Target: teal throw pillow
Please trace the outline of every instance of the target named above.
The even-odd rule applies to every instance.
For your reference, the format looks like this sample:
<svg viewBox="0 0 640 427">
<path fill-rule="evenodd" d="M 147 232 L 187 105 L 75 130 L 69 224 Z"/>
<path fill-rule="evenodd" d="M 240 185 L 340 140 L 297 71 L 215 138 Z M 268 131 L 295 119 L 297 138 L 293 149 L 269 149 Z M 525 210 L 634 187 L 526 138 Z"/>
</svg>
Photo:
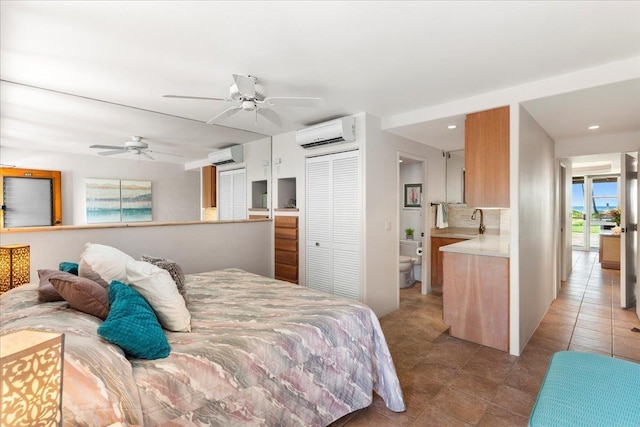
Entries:
<svg viewBox="0 0 640 427">
<path fill-rule="evenodd" d="M 78 276 L 78 271 L 79 265 L 78 263 L 68 262 L 61 262 L 59 265 L 59 271 L 67 272 L 75 275 Z"/>
<path fill-rule="evenodd" d="M 154 312 L 148 303 L 136 290 L 121 282 L 113 280 L 110 285 L 109 290 L 110 310 L 106 319 L 97 331 L 101 337 L 121 347 L 126 355 L 137 358 L 150 360 L 168 357 L 170 350 L 169 345 L 163 330 Z"/>
</svg>

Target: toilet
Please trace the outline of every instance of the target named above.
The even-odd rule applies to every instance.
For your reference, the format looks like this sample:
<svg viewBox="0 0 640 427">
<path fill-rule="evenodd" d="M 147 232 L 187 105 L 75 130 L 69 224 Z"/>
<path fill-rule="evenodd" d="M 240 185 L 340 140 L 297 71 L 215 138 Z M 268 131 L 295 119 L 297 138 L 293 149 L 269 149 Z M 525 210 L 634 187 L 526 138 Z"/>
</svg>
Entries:
<svg viewBox="0 0 640 427">
<path fill-rule="evenodd" d="M 421 241 L 417 240 L 400 240 L 399 274 L 399 288 L 405 288 L 414 284 L 416 277 L 420 277 L 421 272 L 420 269 L 422 257 L 417 255 L 418 248 L 421 247 Z"/>
</svg>

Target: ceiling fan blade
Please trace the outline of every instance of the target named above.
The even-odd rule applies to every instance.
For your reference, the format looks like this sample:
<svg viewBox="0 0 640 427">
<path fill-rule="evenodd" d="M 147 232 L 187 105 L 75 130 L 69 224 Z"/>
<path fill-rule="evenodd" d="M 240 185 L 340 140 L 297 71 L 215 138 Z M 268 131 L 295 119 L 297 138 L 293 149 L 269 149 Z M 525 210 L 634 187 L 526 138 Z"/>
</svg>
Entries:
<svg viewBox="0 0 640 427">
<path fill-rule="evenodd" d="M 106 156 L 120 154 L 129 152 L 129 150 L 125 149 L 121 149 L 112 151 L 100 152 L 96 153 L 101 156 Z"/>
<path fill-rule="evenodd" d="M 240 94 L 248 97 L 252 98 L 256 96 L 255 85 L 255 78 L 251 76 L 233 74 L 233 77 Z"/>
<path fill-rule="evenodd" d="M 165 152 L 152 150 L 147 150 L 147 153 L 151 153 L 158 154 L 166 155 L 178 157 L 183 157 L 182 155 Z"/>
<path fill-rule="evenodd" d="M 316 107 L 321 105 L 323 101 L 323 98 L 300 97 L 268 97 L 264 99 L 265 103 L 275 106 L 298 107 Z"/>
<path fill-rule="evenodd" d="M 124 149 L 124 147 L 120 146 L 102 145 L 92 145 L 89 148 L 109 149 L 120 150 Z"/>
<path fill-rule="evenodd" d="M 213 124 L 217 121 L 220 121 L 232 116 L 242 109 L 242 107 L 240 106 L 236 106 L 228 109 L 217 115 L 205 123 L 209 124 Z"/>
<path fill-rule="evenodd" d="M 261 115 L 274 124 L 279 127 L 283 127 L 285 125 L 290 123 L 280 115 L 274 111 L 266 108 L 257 110 L 257 113 Z"/>
<path fill-rule="evenodd" d="M 143 151 L 139 151 L 138 154 L 150 160 L 155 160 L 154 158 L 145 152 Z"/>
<path fill-rule="evenodd" d="M 191 96 L 175 95 L 168 95 L 166 94 L 161 96 L 168 98 L 188 99 L 205 100 L 226 101 L 228 100 L 226 98 L 208 97 Z"/>
</svg>

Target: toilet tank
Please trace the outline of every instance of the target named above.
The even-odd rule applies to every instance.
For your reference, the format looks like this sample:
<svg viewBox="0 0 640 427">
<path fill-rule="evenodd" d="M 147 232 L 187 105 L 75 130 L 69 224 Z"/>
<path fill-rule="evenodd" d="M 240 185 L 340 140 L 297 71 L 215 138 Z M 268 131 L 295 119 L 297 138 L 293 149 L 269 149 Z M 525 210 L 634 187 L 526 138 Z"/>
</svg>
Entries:
<svg viewBox="0 0 640 427">
<path fill-rule="evenodd" d="M 421 240 L 400 240 L 400 251 L 399 256 L 408 256 L 414 259 L 414 265 L 421 264 L 422 257 L 418 256 L 416 252 L 418 248 L 422 246 Z"/>
</svg>

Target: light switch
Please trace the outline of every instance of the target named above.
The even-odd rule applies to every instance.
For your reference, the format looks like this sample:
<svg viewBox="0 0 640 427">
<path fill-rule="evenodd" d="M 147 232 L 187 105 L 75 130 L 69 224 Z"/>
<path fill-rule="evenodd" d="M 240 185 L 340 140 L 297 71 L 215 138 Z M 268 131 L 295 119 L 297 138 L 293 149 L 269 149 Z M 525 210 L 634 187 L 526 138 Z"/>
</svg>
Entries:
<svg viewBox="0 0 640 427">
<path fill-rule="evenodd" d="M 389 220 L 385 220 L 384 224 L 385 228 L 385 231 L 391 231 L 392 227 L 391 225 L 391 221 Z"/>
</svg>

